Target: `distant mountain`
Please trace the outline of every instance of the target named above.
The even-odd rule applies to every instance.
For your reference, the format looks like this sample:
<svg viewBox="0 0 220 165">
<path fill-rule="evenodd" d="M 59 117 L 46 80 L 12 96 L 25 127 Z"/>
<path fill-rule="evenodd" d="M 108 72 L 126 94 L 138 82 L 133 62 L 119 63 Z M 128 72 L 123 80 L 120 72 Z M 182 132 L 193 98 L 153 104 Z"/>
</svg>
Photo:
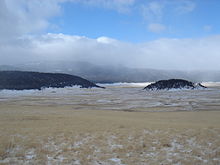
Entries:
<svg viewBox="0 0 220 165">
<path fill-rule="evenodd" d="M 177 89 L 196 89 L 207 88 L 199 83 L 194 83 L 186 80 L 180 79 L 170 79 L 168 80 L 161 80 L 156 82 L 149 85 L 144 88 L 146 90 L 162 90 L 166 89 L 164 90 Z"/>
<path fill-rule="evenodd" d="M 173 79 L 171 78 L 180 79 L 186 79 L 194 82 L 213 81 L 220 81 L 220 71 L 190 71 L 192 72 L 185 71 L 165 70 L 149 69 L 131 68 L 120 66 L 110 66 L 96 65 L 86 62 L 59 61 L 46 61 L 42 62 L 35 62 L 17 65 L 9 66 L 0 66 L 0 70 L 13 70 L 30 71 L 45 72 L 60 73 L 64 73 L 73 75 L 77 75 L 93 82 L 100 83 L 128 82 L 150 82 L 157 81 L 163 79 Z"/>
<path fill-rule="evenodd" d="M 103 88 L 87 80 L 80 77 L 66 74 L 56 73 L 44 73 L 34 72 L 14 71 L 0 71 L 0 89 L 20 90 L 27 89 L 39 89 L 50 87 L 62 88 L 68 86 L 72 86 L 77 85 L 81 87 L 82 88 L 90 88 L 94 87 Z"/>
<path fill-rule="evenodd" d="M 8 71 L 13 70 L 18 70 L 22 68 L 15 67 L 10 65 L 0 65 L 0 71 L 6 71 L 10 70 Z"/>
</svg>

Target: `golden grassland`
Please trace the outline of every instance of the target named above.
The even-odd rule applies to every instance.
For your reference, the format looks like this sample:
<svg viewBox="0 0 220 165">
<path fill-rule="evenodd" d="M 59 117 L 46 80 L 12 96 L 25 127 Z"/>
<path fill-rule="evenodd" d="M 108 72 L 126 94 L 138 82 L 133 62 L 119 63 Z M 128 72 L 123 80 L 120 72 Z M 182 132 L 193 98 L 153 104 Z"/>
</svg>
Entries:
<svg viewBox="0 0 220 165">
<path fill-rule="evenodd" d="M 202 164 L 220 164 L 220 111 L 175 112 L 135 112 L 113 111 L 91 110 L 75 110 L 73 105 L 68 105 L 62 106 L 26 105 L 0 104 L 0 164 L 55 164 L 110 165 L 120 165 L 124 164 L 128 165 L 163 164 L 185 164 L 189 165 Z"/>
</svg>

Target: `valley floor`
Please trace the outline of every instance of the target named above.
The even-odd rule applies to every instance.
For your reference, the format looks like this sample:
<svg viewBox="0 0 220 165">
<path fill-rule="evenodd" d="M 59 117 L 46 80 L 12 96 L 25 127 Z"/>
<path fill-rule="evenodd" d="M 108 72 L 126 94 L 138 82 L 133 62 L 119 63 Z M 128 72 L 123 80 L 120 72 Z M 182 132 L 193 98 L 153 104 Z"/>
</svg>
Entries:
<svg viewBox="0 0 220 165">
<path fill-rule="evenodd" d="M 159 164 L 163 165 L 174 164 L 192 165 L 211 164 L 216 165 L 220 164 L 220 111 L 205 111 L 153 112 L 136 112 L 97 110 L 93 107 L 89 110 L 79 110 L 75 109 L 74 105 L 44 105 L 12 104 L 9 102 L 0 104 L 0 164 L 47 164 L 104 165 L 134 165 Z"/>
</svg>

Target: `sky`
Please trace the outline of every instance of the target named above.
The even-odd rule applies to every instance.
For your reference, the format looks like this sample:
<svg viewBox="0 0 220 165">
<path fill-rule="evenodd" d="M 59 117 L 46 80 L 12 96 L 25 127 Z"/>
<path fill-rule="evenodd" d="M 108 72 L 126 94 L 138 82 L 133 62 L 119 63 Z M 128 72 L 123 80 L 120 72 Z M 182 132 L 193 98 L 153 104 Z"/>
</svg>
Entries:
<svg viewBox="0 0 220 165">
<path fill-rule="evenodd" d="M 0 64 L 9 65 L 19 64 L 36 61 L 84 61 L 100 65 L 121 65 L 136 68 L 171 69 L 174 70 L 220 70 L 220 23 L 219 19 L 220 13 L 220 0 L 0 0 Z"/>
</svg>

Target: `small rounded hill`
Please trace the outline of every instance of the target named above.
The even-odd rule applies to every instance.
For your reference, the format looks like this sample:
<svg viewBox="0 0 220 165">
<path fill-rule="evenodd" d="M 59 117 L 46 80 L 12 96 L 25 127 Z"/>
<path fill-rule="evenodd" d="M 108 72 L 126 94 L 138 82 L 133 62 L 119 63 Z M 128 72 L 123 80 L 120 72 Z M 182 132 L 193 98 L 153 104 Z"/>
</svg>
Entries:
<svg viewBox="0 0 220 165">
<path fill-rule="evenodd" d="M 207 88 L 199 83 L 194 83 L 186 80 L 180 79 L 170 79 L 168 80 L 161 80 L 156 82 L 149 85 L 144 88 L 146 90 L 162 90 L 179 89 L 192 89 Z"/>
</svg>

